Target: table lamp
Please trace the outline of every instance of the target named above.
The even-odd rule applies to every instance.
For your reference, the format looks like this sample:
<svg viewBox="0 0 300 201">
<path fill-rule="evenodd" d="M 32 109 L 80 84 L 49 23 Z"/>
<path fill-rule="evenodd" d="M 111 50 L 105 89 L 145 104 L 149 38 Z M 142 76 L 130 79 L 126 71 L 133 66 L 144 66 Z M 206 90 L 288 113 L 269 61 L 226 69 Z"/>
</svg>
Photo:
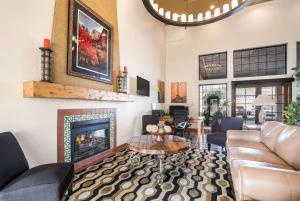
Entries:
<svg viewBox="0 0 300 201">
<path fill-rule="evenodd" d="M 261 110 L 260 110 L 258 119 L 260 124 L 263 124 L 265 120 L 265 115 L 264 106 L 272 106 L 276 105 L 275 101 L 273 100 L 271 96 L 262 94 L 261 94 L 259 95 L 258 95 L 252 104 L 252 105 L 256 107 L 257 106 L 261 106 Z"/>
</svg>

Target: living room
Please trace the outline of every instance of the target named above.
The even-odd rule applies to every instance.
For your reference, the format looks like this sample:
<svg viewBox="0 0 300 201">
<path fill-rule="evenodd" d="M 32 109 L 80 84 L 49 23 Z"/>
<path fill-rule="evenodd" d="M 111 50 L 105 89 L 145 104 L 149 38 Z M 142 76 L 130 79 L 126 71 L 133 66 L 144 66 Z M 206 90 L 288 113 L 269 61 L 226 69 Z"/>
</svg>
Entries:
<svg viewBox="0 0 300 201">
<path fill-rule="evenodd" d="M 0 10 L 1 34 L 0 89 L 1 93 L 0 118 L 0 200 L 18 201 L 41 200 L 45 201 L 64 200 L 268 200 L 273 201 L 300 200 L 299 176 L 300 124 L 300 12 L 300 2 L 295 0 L 211 0 L 206 2 L 193 0 L 133 0 L 129 1 L 121 0 L 32 0 L 22 1 L 3 1 Z"/>
</svg>

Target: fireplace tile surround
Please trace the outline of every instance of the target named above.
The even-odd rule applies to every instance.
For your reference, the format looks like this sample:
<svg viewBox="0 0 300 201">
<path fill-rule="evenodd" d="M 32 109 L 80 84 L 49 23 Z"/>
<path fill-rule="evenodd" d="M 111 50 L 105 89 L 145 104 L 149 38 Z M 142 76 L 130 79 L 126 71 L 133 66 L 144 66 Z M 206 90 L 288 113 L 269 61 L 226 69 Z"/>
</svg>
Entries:
<svg viewBox="0 0 300 201">
<path fill-rule="evenodd" d="M 58 110 L 57 115 L 57 154 L 58 162 L 72 162 L 71 147 L 71 124 L 75 122 L 79 122 L 93 120 L 109 119 L 110 121 L 109 136 L 110 142 L 110 147 L 111 149 L 116 147 L 116 108 L 103 108 L 101 109 L 64 109 Z M 96 162 L 104 154 L 105 156 L 105 151 L 82 160 L 75 163 L 75 170 L 83 168 Z"/>
</svg>

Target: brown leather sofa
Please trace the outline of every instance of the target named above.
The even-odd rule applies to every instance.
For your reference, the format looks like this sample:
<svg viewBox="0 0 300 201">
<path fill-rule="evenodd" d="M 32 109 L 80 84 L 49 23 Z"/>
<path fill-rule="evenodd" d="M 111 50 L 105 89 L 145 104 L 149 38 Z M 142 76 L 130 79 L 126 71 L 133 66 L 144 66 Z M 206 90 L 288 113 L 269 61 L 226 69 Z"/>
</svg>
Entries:
<svg viewBox="0 0 300 201">
<path fill-rule="evenodd" d="M 229 164 L 232 177 L 235 194 L 237 201 L 248 200 L 271 201 L 300 201 L 300 127 L 292 126 L 288 126 L 278 122 L 268 122 L 262 126 L 261 131 L 227 131 L 227 140 L 226 144 Z"/>
</svg>

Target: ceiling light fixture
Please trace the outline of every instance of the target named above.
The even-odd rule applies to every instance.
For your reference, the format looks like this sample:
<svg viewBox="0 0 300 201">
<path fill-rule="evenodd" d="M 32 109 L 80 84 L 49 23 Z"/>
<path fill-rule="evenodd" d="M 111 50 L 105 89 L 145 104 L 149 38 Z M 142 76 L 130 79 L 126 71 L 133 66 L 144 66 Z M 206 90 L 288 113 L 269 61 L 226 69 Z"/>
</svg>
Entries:
<svg viewBox="0 0 300 201">
<path fill-rule="evenodd" d="M 188 27 L 191 26 L 198 26 L 207 24 L 215 22 L 221 20 L 230 16 L 240 11 L 247 6 L 251 4 L 254 0 L 223 0 L 221 4 L 216 5 L 212 4 L 208 5 L 203 3 L 202 10 L 197 11 L 195 12 L 196 9 L 191 5 L 193 1 L 187 0 L 180 0 L 185 2 L 187 8 L 182 8 L 184 12 L 172 10 L 172 5 L 170 6 L 165 2 L 162 7 L 160 4 L 161 2 L 157 0 L 142 0 L 145 6 L 152 16 L 168 25 Z M 190 12 L 192 6 L 193 10 L 193 13 Z M 207 5 L 206 10 L 205 9 L 204 5 Z"/>
</svg>

